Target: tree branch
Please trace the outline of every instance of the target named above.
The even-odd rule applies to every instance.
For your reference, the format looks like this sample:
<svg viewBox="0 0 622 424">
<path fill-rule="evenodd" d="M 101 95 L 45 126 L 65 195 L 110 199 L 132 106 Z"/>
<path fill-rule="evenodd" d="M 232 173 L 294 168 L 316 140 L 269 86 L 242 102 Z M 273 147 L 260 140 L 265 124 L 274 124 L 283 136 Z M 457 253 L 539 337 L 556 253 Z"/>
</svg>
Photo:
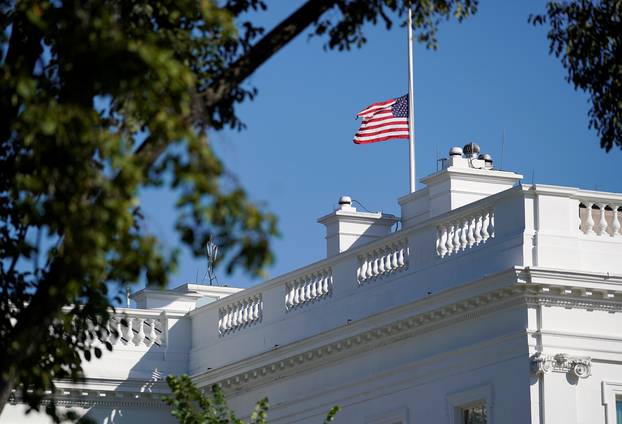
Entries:
<svg viewBox="0 0 622 424">
<path fill-rule="evenodd" d="M 229 67 L 224 73 L 217 78 L 217 82 L 199 94 L 203 99 L 203 107 L 208 108 L 212 107 L 223 100 L 230 91 L 248 77 L 277 52 L 314 22 L 325 12 L 336 4 L 338 0 L 309 0 L 275 27 Z M 143 163 L 145 173 L 149 169 L 166 148 L 168 144 L 164 141 L 146 138 L 136 151 L 136 155 Z"/>
</svg>

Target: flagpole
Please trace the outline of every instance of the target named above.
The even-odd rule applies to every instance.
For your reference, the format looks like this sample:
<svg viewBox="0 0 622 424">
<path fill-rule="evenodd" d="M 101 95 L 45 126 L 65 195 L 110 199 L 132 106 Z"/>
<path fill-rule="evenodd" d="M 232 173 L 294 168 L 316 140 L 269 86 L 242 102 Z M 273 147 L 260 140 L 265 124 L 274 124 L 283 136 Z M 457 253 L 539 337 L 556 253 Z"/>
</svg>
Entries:
<svg viewBox="0 0 622 424">
<path fill-rule="evenodd" d="M 413 69 L 413 44 L 412 21 L 412 11 L 410 5 L 408 8 L 408 72 L 409 80 L 408 107 L 409 113 L 408 117 L 409 137 L 409 170 L 410 192 L 411 193 L 415 192 L 415 186 L 416 182 L 415 177 L 415 157 L 414 124 L 414 92 Z"/>
</svg>

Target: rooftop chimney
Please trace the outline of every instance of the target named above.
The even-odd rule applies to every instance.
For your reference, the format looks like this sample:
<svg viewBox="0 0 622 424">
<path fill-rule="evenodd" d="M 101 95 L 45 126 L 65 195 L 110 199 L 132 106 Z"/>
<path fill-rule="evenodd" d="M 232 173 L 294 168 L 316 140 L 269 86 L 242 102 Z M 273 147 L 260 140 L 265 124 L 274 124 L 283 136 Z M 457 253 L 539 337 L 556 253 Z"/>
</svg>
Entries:
<svg viewBox="0 0 622 424">
<path fill-rule="evenodd" d="M 357 212 L 356 208 L 352 206 L 352 199 L 348 196 L 342 196 L 339 200 L 339 204 L 335 211 L 318 219 L 318 222 L 326 226 L 327 253 L 327 257 L 333 256 L 349 249 L 357 247 L 385 236 L 389 234 L 392 227 L 399 219 L 393 215 L 379 212 L 374 213 L 366 212 Z"/>
</svg>

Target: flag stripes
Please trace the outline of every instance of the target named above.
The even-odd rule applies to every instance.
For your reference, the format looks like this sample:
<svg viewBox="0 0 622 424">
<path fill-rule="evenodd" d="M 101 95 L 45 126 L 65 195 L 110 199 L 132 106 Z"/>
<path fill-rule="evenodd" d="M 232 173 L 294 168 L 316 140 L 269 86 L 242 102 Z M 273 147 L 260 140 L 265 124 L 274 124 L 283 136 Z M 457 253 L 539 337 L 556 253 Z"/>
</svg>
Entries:
<svg viewBox="0 0 622 424">
<path fill-rule="evenodd" d="M 354 137 L 354 143 L 359 144 L 364 144 L 378 142 L 398 138 L 409 138 L 408 125 L 408 94 L 398 98 L 372 104 L 357 114 L 357 117 L 363 118 L 363 122 Z"/>
</svg>

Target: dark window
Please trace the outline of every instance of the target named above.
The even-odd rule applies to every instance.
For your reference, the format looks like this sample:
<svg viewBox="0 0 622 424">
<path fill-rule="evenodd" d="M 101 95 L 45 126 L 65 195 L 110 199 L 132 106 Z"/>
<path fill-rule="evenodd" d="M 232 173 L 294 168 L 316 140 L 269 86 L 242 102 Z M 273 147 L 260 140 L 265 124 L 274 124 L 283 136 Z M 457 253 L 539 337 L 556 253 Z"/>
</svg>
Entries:
<svg viewBox="0 0 622 424">
<path fill-rule="evenodd" d="M 481 405 L 476 405 L 462 409 L 463 424 L 486 424 L 488 423 L 486 406 L 483 404 L 479 404 Z M 617 423 L 622 424 L 622 422 Z"/>
</svg>

